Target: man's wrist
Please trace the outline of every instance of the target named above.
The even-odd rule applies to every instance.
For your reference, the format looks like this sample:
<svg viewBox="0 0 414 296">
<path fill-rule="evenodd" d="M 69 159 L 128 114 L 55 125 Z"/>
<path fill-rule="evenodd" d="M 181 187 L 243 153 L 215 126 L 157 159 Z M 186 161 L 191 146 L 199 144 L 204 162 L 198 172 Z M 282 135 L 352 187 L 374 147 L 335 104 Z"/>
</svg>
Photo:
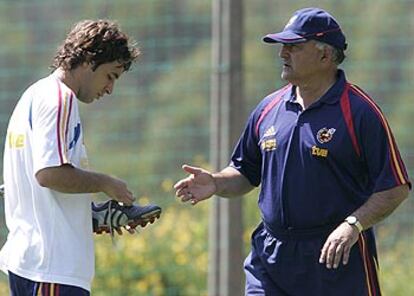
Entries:
<svg viewBox="0 0 414 296">
<path fill-rule="evenodd" d="M 363 231 L 363 227 L 362 225 L 356 216 L 350 215 L 344 220 L 350 225 L 356 227 L 359 233 L 361 233 Z"/>
<path fill-rule="evenodd" d="M 214 172 L 216 173 L 211 173 L 212 181 L 214 185 L 215 189 L 213 195 L 221 196 L 222 190 L 223 190 L 221 182 L 222 184 L 223 180 L 222 182 L 223 175 L 220 173 L 222 172 Z"/>
</svg>

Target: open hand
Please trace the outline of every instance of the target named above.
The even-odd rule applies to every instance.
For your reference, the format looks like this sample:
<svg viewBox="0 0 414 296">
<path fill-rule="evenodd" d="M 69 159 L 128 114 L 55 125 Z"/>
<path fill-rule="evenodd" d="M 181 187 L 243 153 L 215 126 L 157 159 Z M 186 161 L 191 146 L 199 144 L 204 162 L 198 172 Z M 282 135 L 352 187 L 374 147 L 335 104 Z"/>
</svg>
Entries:
<svg viewBox="0 0 414 296">
<path fill-rule="evenodd" d="M 200 201 L 207 199 L 214 195 L 217 189 L 214 179 L 211 173 L 201 168 L 184 165 L 183 164 L 182 169 L 191 175 L 179 181 L 173 186 L 176 191 L 176 196 L 180 198 L 182 202 L 190 201 L 192 205 L 196 204 Z"/>
<path fill-rule="evenodd" d="M 321 254 L 319 259 L 319 263 L 325 264 L 328 269 L 332 268 L 337 269 L 342 258 L 342 264 L 346 265 L 348 263 L 351 247 L 357 242 L 359 235 L 357 228 L 350 225 L 346 222 L 343 222 L 330 234 L 323 246 L 321 250 Z"/>
</svg>

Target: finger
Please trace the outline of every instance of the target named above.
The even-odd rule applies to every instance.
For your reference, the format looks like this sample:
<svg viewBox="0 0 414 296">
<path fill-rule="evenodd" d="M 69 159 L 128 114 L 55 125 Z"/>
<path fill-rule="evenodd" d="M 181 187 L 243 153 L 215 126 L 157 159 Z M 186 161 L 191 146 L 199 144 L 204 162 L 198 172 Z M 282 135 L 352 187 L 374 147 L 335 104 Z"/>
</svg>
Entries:
<svg viewBox="0 0 414 296">
<path fill-rule="evenodd" d="M 189 183 L 189 178 L 184 178 L 186 179 L 183 179 L 179 181 L 175 184 L 173 188 L 176 190 L 182 189 L 183 188 L 188 187 Z"/>
<path fill-rule="evenodd" d="M 132 202 L 136 201 L 136 197 L 132 194 L 131 196 L 132 200 Z"/>
<path fill-rule="evenodd" d="M 131 202 L 135 201 L 135 198 L 132 192 L 128 191 L 127 197 Z"/>
<path fill-rule="evenodd" d="M 196 175 L 201 173 L 202 171 L 202 169 L 197 167 L 190 166 L 185 164 L 185 165 L 182 166 L 182 169 L 187 172 L 191 174 L 192 174 Z"/>
<path fill-rule="evenodd" d="M 334 255 L 333 264 L 333 268 L 336 269 L 339 265 L 340 260 L 343 254 L 343 251 L 344 247 L 341 243 L 337 245 Z"/>
<path fill-rule="evenodd" d="M 351 246 L 347 245 L 344 248 L 343 253 L 343 257 L 342 261 L 345 266 L 348 263 L 350 255 Z"/>
<path fill-rule="evenodd" d="M 115 196 L 115 198 L 118 202 L 128 206 L 131 205 L 132 205 L 133 202 L 132 195 L 131 195 L 127 193 L 128 194 L 118 195 L 120 196 Z"/>
<path fill-rule="evenodd" d="M 329 242 L 327 241 L 326 241 L 321 250 L 321 254 L 319 259 L 319 263 L 324 264 L 326 260 L 326 256 L 327 250 L 329 246 Z"/>
<path fill-rule="evenodd" d="M 326 266 L 328 269 L 332 268 L 334 260 L 335 254 L 336 249 L 337 245 L 336 243 L 331 243 L 326 253 Z"/>
<path fill-rule="evenodd" d="M 118 235 L 122 235 L 123 233 L 121 229 L 119 228 L 115 228 L 115 229 L 118 234 Z"/>
<path fill-rule="evenodd" d="M 132 201 L 131 199 L 127 198 L 123 198 L 121 202 L 125 205 L 127 206 L 131 206 L 133 202 Z"/>
<path fill-rule="evenodd" d="M 125 196 L 124 201 L 128 206 L 131 205 L 132 205 L 132 204 L 135 200 L 135 198 L 132 193 L 128 192 Z"/>
<path fill-rule="evenodd" d="M 335 249 L 333 248 L 332 244 L 330 245 L 329 246 L 328 250 L 326 250 L 326 258 L 325 262 L 326 268 L 330 269 L 332 266 L 333 257 L 333 253 Z"/>
<path fill-rule="evenodd" d="M 185 202 L 189 201 L 190 200 L 194 199 L 194 195 L 190 192 L 186 192 L 181 198 L 182 201 Z"/>
<path fill-rule="evenodd" d="M 184 188 L 182 188 L 176 191 L 176 196 L 179 197 L 186 196 L 184 195 L 188 192 L 188 188 L 186 187 Z"/>
<path fill-rule="evenodd" d="M 195 206 L 200 200 L 193 198 L 190 200 L 191 204 L 191 205 Z"/>
</svg>

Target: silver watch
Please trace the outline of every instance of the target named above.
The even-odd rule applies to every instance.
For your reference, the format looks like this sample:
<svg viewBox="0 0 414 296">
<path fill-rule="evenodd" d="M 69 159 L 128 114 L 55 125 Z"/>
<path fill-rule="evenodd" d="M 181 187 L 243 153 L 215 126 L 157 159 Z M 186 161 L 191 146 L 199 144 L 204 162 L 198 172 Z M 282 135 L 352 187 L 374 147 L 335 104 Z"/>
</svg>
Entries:
<svg viewBox="0 0 414 296">
<path fill-rule="evenodd" d="M 345 220 L 348 224 L 352 226 L 352 225 L 356 226 L 359 232 L 362 232 L 363 231 L 363 227 L 361 223 L 359 221 L 357 217 L 355 216 L 349 215 L 351 216 L 348 216 Z"/>
</svg>

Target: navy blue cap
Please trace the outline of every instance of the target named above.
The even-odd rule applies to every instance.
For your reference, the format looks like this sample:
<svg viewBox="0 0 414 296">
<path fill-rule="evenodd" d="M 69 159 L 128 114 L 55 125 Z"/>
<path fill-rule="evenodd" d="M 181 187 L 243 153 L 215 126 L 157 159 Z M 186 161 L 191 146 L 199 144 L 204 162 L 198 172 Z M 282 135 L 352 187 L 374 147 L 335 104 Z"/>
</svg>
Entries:
<svg viewBox="0 0 414 296">
<path fill-rule="evenodd" d="M 285 27 L 282 32 L 269 34 L 263 37 L 263 41 L 266 43 L 276 43 L 291 44 L 305 42 L 311 39 L 323 42 L 333 46 L 344 51 L 347 48 L 346 39 L 337 21 L 327 12 L 319 8 L 304 8 L 295 12 Z"/>
</svg>

